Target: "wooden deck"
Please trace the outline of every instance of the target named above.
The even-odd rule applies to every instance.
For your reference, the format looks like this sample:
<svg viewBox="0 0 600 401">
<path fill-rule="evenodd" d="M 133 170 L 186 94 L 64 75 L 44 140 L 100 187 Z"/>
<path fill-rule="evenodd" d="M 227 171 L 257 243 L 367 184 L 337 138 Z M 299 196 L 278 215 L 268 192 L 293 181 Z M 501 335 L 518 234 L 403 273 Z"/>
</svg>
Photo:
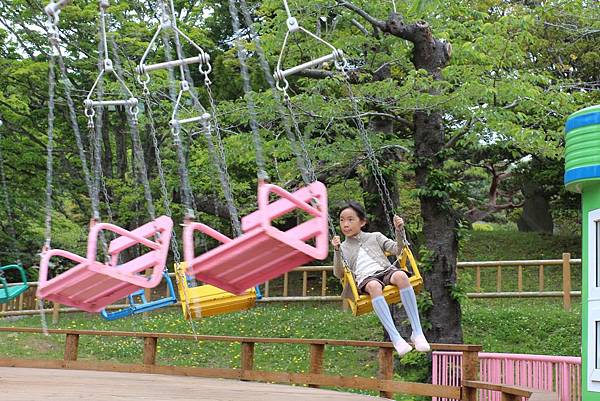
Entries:
<svg viewBox="0 0 600 401">
<path fill-rule="evenodd" d="M 123 400 L 131 401 L 142 400 L 159 401 L 163 400 L 178 401 L 185 400 L 238 401 L 254 401 L 309 400 L 313 401 L 328 400 L 366 401 L 387 400 L 383 398 L 295 386 L 269 384 L 221 379 L 212 379 L 163 375 L 52 369 L 0 367 L 0 387 L 3 401 L 29 401 L 33 400 L 72 401 L 84 399 L 88 401 Z"/>
</svg>

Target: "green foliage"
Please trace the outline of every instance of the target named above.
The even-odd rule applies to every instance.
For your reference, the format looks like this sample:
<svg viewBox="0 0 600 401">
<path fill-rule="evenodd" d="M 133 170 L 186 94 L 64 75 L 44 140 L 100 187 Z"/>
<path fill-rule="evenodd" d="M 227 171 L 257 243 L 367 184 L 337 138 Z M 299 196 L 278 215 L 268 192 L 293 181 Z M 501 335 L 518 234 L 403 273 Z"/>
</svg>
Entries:
<svg viewBox="0 0 600 401">
<path fill-rule="evenodd" d="M 553 259 L 562 259 L 562 252 L 570 252 L 572 258 L 579 258 L 581 254 L 581 238 L 577 236 L 561 236 L 530 232 L 524 233 L 513 231 L 474 231 L 461 249 L 458 260 L 463 261 L 506 260 L 530 260 Z"/>
</svg>

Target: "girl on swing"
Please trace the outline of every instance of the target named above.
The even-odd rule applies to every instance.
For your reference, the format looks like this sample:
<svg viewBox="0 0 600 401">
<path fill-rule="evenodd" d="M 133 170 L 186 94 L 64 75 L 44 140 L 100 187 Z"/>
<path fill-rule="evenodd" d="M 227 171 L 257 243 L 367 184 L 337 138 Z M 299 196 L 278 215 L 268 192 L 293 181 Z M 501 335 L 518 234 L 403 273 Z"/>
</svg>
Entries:
<svg viewBox="0 0 600 401">
<path fill-rule="evenodd" d="M 383 288 L 388 284 L 396 285 L 399 289 L 401 298 L 412 328 L 411 339 L 417 351 L 425 352 L 430 351 L 430 347 L 423 333 L 420 321 L 415 294 L 406 273 L 400 269 L 390 264 L 384 253 L 388 252 L 397 256 L 402 251 L 405 238 L 403 227 L 404 223 L 402 218 L 395 215 L 393 221 L 395 229 L 396 241 L 391 240 L 379 232 L 363 232 L 362 228 L 368 224 L 365 209 L 357 201 L 348 201 L 342 207 L 340 214 L 340 228 L 346 239 L 342 243 L 339 236 L 335 236 L 331 241 L 334 251 L 334 273 L 336 277 L 342 278 L 344 274 L 344 259 L 353 274 L 358 285 L 359 293 L 370 295 L 373 308 L 389 336 L 398 354 L 402 356 L 412 350 L 412 346 L 401 337 L 393 321 L 389 308 L 383 295 Z"/>
</svg>

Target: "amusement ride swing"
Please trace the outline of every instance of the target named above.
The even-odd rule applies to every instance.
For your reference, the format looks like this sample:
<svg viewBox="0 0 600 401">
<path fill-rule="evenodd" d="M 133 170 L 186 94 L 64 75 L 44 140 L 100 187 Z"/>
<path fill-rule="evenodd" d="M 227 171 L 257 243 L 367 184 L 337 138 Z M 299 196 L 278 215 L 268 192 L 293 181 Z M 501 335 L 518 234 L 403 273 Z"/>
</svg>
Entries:
<svg viewBox="0 0 600 401">
<path fill-rule="evenodd" d="M 166 11 L 164 3 L 160 0 L 161 16 L 161 22 L 137 68 L 138 80 L 142 85 L 153 139 L 155 138 L 155 130 L 152 115 L 150 93 L 148 86 L 150 79 L 148 72 L 165 68 L 169 69 L 169 82 L 174 89 L 174 79 L 172 73 L 172 67 L 179 67 L 181 78 L 180 89 L 176 97 L 173 89 L 171 97 L 175 100 L 170 122 L 173 141 L 178 155 L 179 173 L 182 184 L 183 201 L 186 207 L 188 216 L 192 216 L 195 209 L 194 199 L 191 189 L 180 134 L 182 124 L 201 122 L 206 133 L 210 128 L 207 123 L 211 117 L 199 102 L 190 85 L 191 77 L 186 69 L 189 64 L 199 63 L 199 69 L 205 76 L 205 85 L 209 89 L 210 81 L 207 75 L 211 72 L 210 56 L 206 53 L 177 27 L 172 3 L 170 14 Z M 258 287 L 249 289 L 240 295 L 235 295 L 217 287 L 208 284 L 195 286 L 190 285 L 191 280 L 185 275 L 186 263 L 180 263 L 180 255 L 174 246 L 175 275 L 184 316 L 188 320 L 248 309 L 254 305 L 257 298 L 260 294 Z M 160 32 L 167 33 L 170 28 L 172 30 L 177 50 L 177 60 L 171 60 L 171 54 L 167 37 L 163 36 L 165 51 L 168 61 L 163 63 L 149 65 L 145 64 L 146 59 Z M 200 110 L 200 116 L 185 118 L 178 118 L 183 96 L 187 92 L 192 97 L 194 108 Z M 179 39 L 181 35 L 199 52 L 197 57 L 184 58 Z M 164 194 L 165 206 L 169 211 L 165 187 Z M 227 186 L 223 185 L 225 194 L 230 193 Z M 235 209 L 230 216 L 238 216 Z M 161 167 L 158 175 L 163 177 Z M 155 141 L 155 152 L 159 150 Z M 161 161 L 157 152 L 157 162 Z M 231 209 L 231 202 L 227 202 Z"/>
<path fill-rule="evenodd" d="M 37 297 L 66 305 L 73 306 L 88 312 L 99 312 L 107 306 L 143 288 L 152 288 L 159 284 L 162 278 L 172 231 L 172 220 L 167 216 L 162 216 L 131 231 L 126 230 L 113 224 L 99 222 L 99 205 L 97 179 L 91 180 L 75 115 L 74 105 L 70 96 L 64 62 L 59 48 L 57 24 L 60 10 L 68 1 L 48 5 L 45 10 L 50 19 L 50 41 L 54 52 L 50 60 L 49 85 L 50 102 L 49 102 L 47 194 L 46 223 L 46 240 L 42 252 Z M 75 132 L 86 181 L 92 202 L 92 218 L 85 257 L 60 249 L 50 249 L 51 236 L 52 184 L 52 164 L 54 105 L 54 61 L 59 62 L 70 112 L 71 122 Z M 111 105 L 127 106 L 134 125 L 137 125 L 137 100 L 132 96 L 125 100 L 91 100 L 91 94 L 103 75 L 113 73 L 127 94 L 132 94 L 114 71 L 111 61 L 108 57 L 104 20 L 105 10 L 108 5 L 107 0 L 100 0 L 101 21 L 101 37 L 104 47 L 105 57 L 102 69 L 85 102 L 88 127 L 93 129 L 94 108 Z M 47 278 L 50 259 L 55 256 L 62 257 L 77 263 L 75 266 L 51 279 Z M 103 247 L 105 262 L 98 261 L 98 238 L 103 231 L 110 231 L 120 235 Z M 125 263 L 119 263 L 124 250 L 139 245 L 143 245 L 151 250 Z M 148 270 L 152 271 L 149 276 L 143 275 Z M 100 237 L 104 246 L 104 236 Z"/>
<path fill-rule="evenodd" d="M 0 266 L 0 304 L 9 302 L 27 290 L 29 287 L 25 270 L 19 260 L 17 263 Z M 8 190 L 4 168 L 4 161 L 1 149 L 0 147 L 0 176 L 2 183 L 2 187 L 3 201 L 5 205 L 7 213 L 7 218 L 9 226 L 9 231 L 12 242 L 16 245 L 16 232 L 13 225 L 12 210 L 10 203 Z M 9 283 L 4 273 L 10 270 L 16 270 L 18 272 L 21 282 Z M 3 122 L 0 118 L 0 130 L 3 126 Z M 2 142 L 2 136 L 0 133 L 0 142 Z"/>
<path fill-rule="evenodd" d="M 304 160 L 298 157 L 303 178 L 307 186 L 293 193 L 288 192 L 277 186 L 266 183 L 259 173 L 259 191 L 258 198 L 259 210 L 243 218 L 241 228 L 242 234 L 232 240 L 203 224 L 193 222 L 189 218 L 184 229 L 184 248 L 187 273 L 201 280 L 237 294 L 243 293 L 246 289 L 282 274 L 301 264 L 316 258 L 324 258 L 327 253 L 327 212 L 326 191 L 323 185 L 314 179 L 314 171 L 310 174 L 312 167 L 290 105 L 290 99 L 286 92 L 287 86 L 286 76 L 332 59 L 337 69 L 343 70 L 347 65 L 342 52 L 300 26 L 290 13 L 284 0 L 288 17 L 288 30 L 275 73 L 276 87 L 283 92 L 298 139 L 302 147 Z M 179 34 L 191 42 L 189 38 L 178 30 L 174 21 L 169 21 L 163 13 L 163 19 L 138 68 L 138 74 L 145 74 L 146 80 L 140 80 L 147 95 L 148 71 L 179 66 L 182 73 L 181 87 L 173 111 L 171 126 L 177 143 L 180 124 L 200 121 L 210 139 L 210 119 L 215 117 L 205 111 L 198 117 L 179 119 L 177 115 L 182 96 L 186 92 L 192 93 L 183 71 L 188 64 L 199 63 L 210 95 L 209 79 L 210 67 L 208 55 L 192 42 L 200 56 L 184 59 L 177 39 Z M 289 34 L 298 31 L 302 31 L 333 49 L 331 54 L 282 72 L 281 68 L 283 51 Z M 178 60 L 147 66 L 143 65 L 149 50 L 162 28 L 173 28 L 178 46 Z M 280 231 L 271 225 L 272 220 L 295 209 L 302 209 L 314 218 L 286 232 Z M 201 231 L 225 244 L 195 258 L 193 247 L 193 231 Z M 108 105 L 129 106 L 131 117 L 135 120 L 137 113 L 137 100 L 132 96 L 126 100 L 108 101 L 94 101 L 90 99 L 91 91 L 86 101 L 86 114 L 90 121 L 93 115 L 93 107 Z M 48 15 L 57 21 L 58 13 L 67 0 L 47 6 Z M 110 60 L 106 57 L 104 67 L 94 86 L 98 83 L 103 73 L 113 72 Z M 266 246 L 277 251 L 276 255 L 253 251 L 257 246 L 262 247 Z M 278 200 L 269 204 L 270 192 L 282 197 Z M 108 4 L 106 0 L 100 0 L 102 16 Z M 364 127 L 358 124 L 364 140 L 368 141 Z M 316 246 L 312 247 L 305 241 L 315 238 Z M 245 16 L 248 21 L 248 14 L 245 3 L 241 1 Z M 400 260 L 415 260 L 407 256 Z M 264 53 L 259 49 L 258 54 L 264 58 Z M 310 203 L 316 201 L 317 206 L 313 207 Z M 195 106 L 200 103 L 195 99 Z M 55 8 L 48 12 L 50 6 Z M 265 62 L 261 59 L 263 67 Z"/>
<path fill-rule="evenodd" d="M 109 312 L 105 309 L 101 311 L 101 316 L 107 320 L 114 320 L 129 316 L 152 311 L 166 307 L 177 303 L 174 286 L 169 274 L 168 270 L 165 265 L 162 275 L 167 291 L 167 295 L 150 301 L 146 297 L 146 293 L 147 289 L 141 289 L 127 297 L 129 306 L 113 312 Z M 134 147 L 134 155 L 140 168 L 140 174 L 145 193 L 148 213 L 154 219 L 155 212 L 144 156 L 136 124 L 133 124 L 131 117 L 127 115 L 132 135 Z M 151 129 L 150 129 L 156 160 L 161 192 L 166 213 L 169 218 L 171 217 L 170 201 L 169 201 L 161 158 L 153 120 L 149 118 Z M 113 46 L 115 57 L 115 64 L 117 76 L 123 76 L 122 68 L 120 66 L 119 57 L 116 42 L 113 41 Z M 178 245 L 175 235 L 171 235 L 171 247 L 175 256 L 175 261 L 179 260 Z M 100 166 L 99 156 L 101 147 L 99 141 L 99 135 L 95 135 L 97 165 Z M 110 204 L 106 190 L 105 193 L 107 205 Z"/>
<path fill-rule="evenodd" d="M 393 203 L 380 168 L 363 123 L 359 116 L 358 106 L 347 78 L 347 71 L 348 64 L 341 50 L 337 49 L 329 43 L 301 27 L 291 13 L 286 0 L 283 1 L 288 17 L 286 23 L 288 28 L 277 64 L 277 69 L 273 75 L 276 81 L 276 87 L 283 92 L 283 96 L 297 132 L 298 126 L 295 120 L 290 98 L 287 93 L 289 85 L 285 77 L 333 59 L 336 70 L 341 71 L 350 96 L 357 127 L 368 157 L 385 213 L 387 222 L 391 232 L 395 232 L 390 217 Z M 332 53 L 286 70 L 281 69 L 283 53 L 289 36 L 296 31 L 301 31 L 332 49 Z M 370 296 L 358 293 L 357 285 L 353 275 L 345 261 L 344 275 L 341 280 L 345 292 L 352 294 L 352 298 L 345 298 L 354 316 L 358 316 L 373 310 Z M 408 243 L 405 238 L 403 247 L 394 264 L 399 263 L 399 267 L 404 271 L 412 273 L 409 277 L 409 283 L 417 293 L 423 288 L 423 279 Z M 392 305 L 401 301 L 398 287 L 388 284 L 383 290 L 383 294 L 387 303 Z M 307 159 L 306 165 L 311 166 L 304 144 L 300 141 L 304 154 Z M 330 227 L 332 235 L 336 234 L 330 219 Z M 248 20 L 248 13 L 246 8 L 244 12 Z M 240 3 L 245 7 L 244 0 Z M 395 4 L 392 0 L 393 5 L 395 10 Z M 314 178 L 314 172 L 311 173 Z"/>
</svg>

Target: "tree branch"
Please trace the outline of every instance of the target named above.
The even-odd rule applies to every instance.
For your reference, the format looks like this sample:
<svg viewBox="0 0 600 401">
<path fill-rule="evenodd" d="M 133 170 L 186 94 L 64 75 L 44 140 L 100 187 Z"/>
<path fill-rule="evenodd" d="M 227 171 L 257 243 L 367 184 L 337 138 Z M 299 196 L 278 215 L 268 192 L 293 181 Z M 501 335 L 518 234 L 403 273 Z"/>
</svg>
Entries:
<svg viewBox="0 0 600 401">
<path fill-rule="evenodd" d="M 385 22 L 374 17 L 369 14 L 364 10 L 357 6 L 351 3 L 341 0 L 343 1 L 338 1 L 338 4 L 354 12 L 365 19 L 375 27 L 376 27 L 382 31 L 386 32 L 387 25 Z"/>
</svg>

